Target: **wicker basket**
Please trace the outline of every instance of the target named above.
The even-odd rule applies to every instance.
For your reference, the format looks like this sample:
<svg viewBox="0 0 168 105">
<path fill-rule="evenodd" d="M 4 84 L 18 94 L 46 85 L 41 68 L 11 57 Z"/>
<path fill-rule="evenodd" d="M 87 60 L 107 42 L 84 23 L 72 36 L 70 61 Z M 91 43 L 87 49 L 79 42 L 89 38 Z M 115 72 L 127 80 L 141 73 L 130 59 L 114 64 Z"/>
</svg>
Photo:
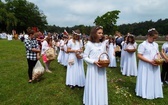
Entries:
<svg viewBox="0 0 168 105">
<path fill-rule="evenodd" d="M 135 48 L 136 50 L 135 46 L 131 45 L 128 45 L 127 48 L 127 52 L 132 53 L 136 51 Z M 133 48 L 128 48 L 131 47 Z"/>
<path fill-rule="evenodd" d="M 162 57 L 157 54 L 154 56 L 154 60 L 156 64 L 161 65 L 163 64 L 164 60 Z M 158 56 L 159 56 L 159 57 L 158 58 Z"/>
<path fill-rule="evenodd" d="M 155 63 L 159 65 L 162 65 L 164 61 L 164 59 L 160 58 L 162 59 L 154 59 Z"/>
<path fill-rule="evenodd" d="M 104 53 L 102 53 L 99 57 L 98 63 L 99 62 L 98 64 L 102 67 L 108 67 L 108 66 L 110 62 L 108 54 L 104 52 Z M 106 60 L 101 60 L 100 57 L 104 54 L 108 57 L 107 58 Z"/>
</svg>

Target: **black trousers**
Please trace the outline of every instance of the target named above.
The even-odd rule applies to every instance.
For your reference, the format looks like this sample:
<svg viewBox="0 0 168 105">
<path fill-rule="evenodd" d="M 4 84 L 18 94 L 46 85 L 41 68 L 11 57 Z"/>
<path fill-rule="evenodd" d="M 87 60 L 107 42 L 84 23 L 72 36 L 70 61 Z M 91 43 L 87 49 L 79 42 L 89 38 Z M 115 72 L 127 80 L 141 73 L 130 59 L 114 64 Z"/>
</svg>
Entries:
<svg viewBox="0 0 168 105">
<path fill-rule="evenodd" d="M 162 82 L 167 81 L 168 81 L 168 63 L 164 62 L 162 65 L 161 80 Z"/>
<path fill-rule="evenodd" d="M 115 52 L 117 58 L 118 56 L 120 59 L 121 55 L 121 51 L 117 52 Z"/>
<path fill-rule="evenodd" d="M 33 68 L 34 68 L 37 61 L 38 60 L 32 61 L 34 60 L 27 59 L 28 65 L 28 72 L 29 80 L 32 80 L 32 76 Z"/>
</svg>

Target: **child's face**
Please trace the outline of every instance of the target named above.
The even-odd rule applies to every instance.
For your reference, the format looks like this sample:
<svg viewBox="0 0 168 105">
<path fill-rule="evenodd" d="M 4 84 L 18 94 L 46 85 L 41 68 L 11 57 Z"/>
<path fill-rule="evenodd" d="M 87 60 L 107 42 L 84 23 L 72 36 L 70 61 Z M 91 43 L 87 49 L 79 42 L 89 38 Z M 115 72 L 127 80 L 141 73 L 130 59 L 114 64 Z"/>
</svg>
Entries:
<svg viewBox="0 0 168 105">
<path fill-rule="evenodd" d="M 131 42 L 132 42 L 132 38 L 129 38 L 128 41 Z"/>
<path fill-rule="evenodd" d="M 148 41 L 151 43 L 155 41 L 157 39 L 158 35 L 156 33 L 154 36 L 150 36 L 148 37 Z"/>
<path fill-rule="evenodd" d="M 112 39 L 109 40 L 112 42 L 114 42 L 114 40 Z"/>
<path fill-rule="evenodd" d="M 100 29 L 99 30 L 98 29 L 96 33 L 98 37 L 98 39 L 102 39 L 103 35 L 103 31 L 104 30 Z"/>
</svg>

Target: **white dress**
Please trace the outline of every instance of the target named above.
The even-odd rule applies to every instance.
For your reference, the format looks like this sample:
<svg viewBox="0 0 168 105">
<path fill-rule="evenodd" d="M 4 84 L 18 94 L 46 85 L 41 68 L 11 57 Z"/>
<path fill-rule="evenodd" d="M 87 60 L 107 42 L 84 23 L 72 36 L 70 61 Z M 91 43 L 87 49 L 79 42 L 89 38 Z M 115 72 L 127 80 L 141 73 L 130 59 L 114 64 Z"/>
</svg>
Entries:
<svg viewBox="0 0 168 105">
<path fill-rule="evenodd" d="M 13 39 L 12 38 L 13 36 L 8 34 L 7 37 L 7 38 L 9 41 Z"/>
<path fill-rule="evenodd" d="M 121 58 L 120 63 L 121 73 L 122 71 L 123 65 L 125 56 L 125 52 L 126 52 L 124 49 L 126 45 L 126 42 L 124 40 L 121 44 L 122 47 L 121 52 Z"/>
<path fill-rule="evenodd" d="M 65 43 L 63 47 L 64 47 L 64 56 L 63 65 L 66 66 L 68 65 L 68 53 L 66 52 L 67 50 L 67 45 Z"/>
<path fill-rule="evenodd" d="M 62 54 L 64 54 L 62 50 L 61 49 L 63 48 L 64 42 L 63 40 L 60 40 L 60 50 L 58 55 L 58 59 L 57 57 L 59 63 L 62 64 L 63 59 L 64 55 Z"/>
<path fill-rule="evenodd" d="M 139 60 L 138 72 L 136 86 L 135 92 L 136 90 L 136 95 L 141 97 L 143 98 L 150 99 L 159 98 L 163 98 L 163 93 L 161 81 L 160 72 L 160 66 L 154 66 L 149 63 L 145 62 L 141 60 Z M 154 42 L 152 43 L 150 43 L 146 41 L 144 41 L 144 42 L 140 44 L 138 48 L 138 52 L 139 54 L 143 54 L 143 58 L 144 57 L 147 59 L 152 60 L 156 54 L 157 52 L 158 54 L 158 44 Z"/>
<path fill-rule="evenodd" d="M 83 104 L 88 105 L 108 105 L 108 101 L 107 84 L 106 70 L 103 66 L 103 68 L 99 68 L 98 66 L 93 63 L 96 61 L 98 61 L 98 59 L 101 53 L 106 52 L 106 43 L 93 43 L 89 41 L 88 41 L 85 49 L 83 57 L 87 64 L 86 84 L 85 84 L 83 100 Z"/>
<path fill-rule="evenodd" d="M 136 52 L 130 53 L 126 51 L 124 56 L 125 56 L 123 63 L 122 74 L 128 76 L 137 76 L 137 63 L 136 56 Z M 137 48 L 137 43 L 136 42 L 133 44 L 129 44 L 131 43 L 126 44 L 126 46 L 122 49 L 129 48 L 127 49 L 132 49 Z"/>
<path fill-rule="evenodd" d="M 77 59 L 76 55 L 74 54 L 76 53 L 69 53 L 68 62 L 67 68 L 66 79 L 66 85 L 69 85 L 76 86 L 76 85 L 80 87 L 84 87 L 85 85 L 85 77 L 83 61 L 81 59 Z M 81 42 L 80 44 L 77 40 L 75 44 L 72 39 L 68 41 L 67 47 L 70 48 L 72 49 L 70 50 L 79 50 L 81 47 Z M 71 61 L 75 62 L 72 64 L 69 62 Z"/>
<path fill-rule="evenodd" d="M 113 45 L 113 43 L 110 43 L 108 53 L 110 60 L 109 68 L 110 67 L 117 67 L 116 62 L 116 58 L 114 54 L 115 54 L 115 51 L 114 50 L 116 46 L 116 44 Z"/>
</svg>

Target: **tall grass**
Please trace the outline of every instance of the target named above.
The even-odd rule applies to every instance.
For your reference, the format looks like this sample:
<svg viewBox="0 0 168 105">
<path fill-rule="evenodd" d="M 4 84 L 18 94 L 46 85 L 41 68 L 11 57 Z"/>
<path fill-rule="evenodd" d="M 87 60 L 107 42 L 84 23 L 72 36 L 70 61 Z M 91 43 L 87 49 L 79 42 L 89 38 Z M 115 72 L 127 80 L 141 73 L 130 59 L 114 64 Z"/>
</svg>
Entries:
<svg viewBox="0 0 168 105">
<path fill-rule="evenodd" d="M 50 68 L 53 73 L 45 73 L 42 78 L 39 82 L 28 83 L 27 62 L 26 60 L 24 44 L 18 40 L 9 41 L 5 40 L 0 40 L 0 96 L 0 105 L 82 105 L 83 95 L 83 88 L 77 88 L 71 89 L 65 85 L 66 72 L 66 68 L 58 64 L 56 60 L 52 62 Z M 167 102 L 168 104 L 168 85 L 164 85 L 163 90 L 164 94 L 164 98 L 162 99 L 147 100 L 136 96 L 135 93 L 136 77 L 129 77 L 121 75 L 120 68 L 118 67 L 116 68 L 107 68 L 108 88 L 108 101 L 109 105 L 166 105 Z"/>
</svg>

